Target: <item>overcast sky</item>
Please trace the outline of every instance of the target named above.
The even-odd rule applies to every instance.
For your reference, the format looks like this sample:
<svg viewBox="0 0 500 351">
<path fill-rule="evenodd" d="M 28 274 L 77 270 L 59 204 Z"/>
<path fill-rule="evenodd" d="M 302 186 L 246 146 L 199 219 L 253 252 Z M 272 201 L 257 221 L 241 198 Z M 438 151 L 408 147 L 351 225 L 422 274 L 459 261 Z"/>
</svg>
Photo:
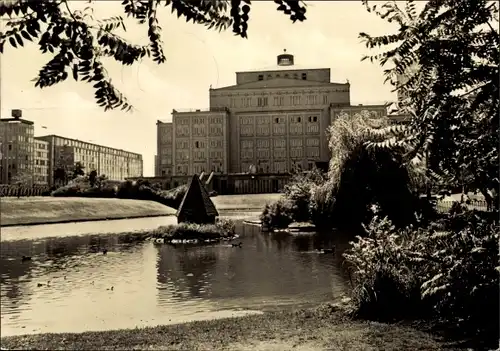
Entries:
<svg viewBox="0 0 500 351">
<path fill-rule="evenodd" d="M 1 58 L 1 117 L 8 117 L 12 108 L 23 109 L 23 118 L 35 121 L 35 135 L 56 134 L 141 153 L 144 159 L 144 174 L 151 177 L 154 173 L 154 156 L 156 152 L 156 120 L 170 120 L 172 108 L 208 108 L 208 89 L 211 84 L 214 88 L 235 84 L 235 72 L 271 66 L 276 63 L 276 56 L 285 49 L 295 55 L 295 64 L 315 68 L 331 68 L 331 81 L 344 83 L 348 78 L 351 84 L 351 103 L 382 103 L 396 99 L 389 85 L 384 85 L 383 70 L 376 64 L 360 60 L 368 51 L 357 36 L 362 31 L 372 34 L 386 34 L 393 31 L 393 27 L 373 14 L 368 13 L 360 1 L 328 1 L 308 2 L 307 21 L 293 24 L 286 15 L 275 10 L 276 4 L 269 2 L 253 2 L 250 16 L 248 40 L 233 36 L 230 30 L 222 33 L 176 18 L 168 8 L 159 12 L 160 24 L 163 29 L 164 50 L 168 61 L 162 65 L 157 65 L 148 59 L 131 67 L 123 67 L 112 61 L 106 63 L 106 67 L 116 85 L 129 99 L 136 109 L 135 113 L 105 112 L 95 105 L 91 86 L 70 79 L 59 85 L 41 90 L 30 81 L 51 57 L 40 53 L 36 45 L 29 45 L 19 50 L 7 45 Z M 122 14 L 121 1 L 101 1 L 94 4 L 94 15 L 99 18 Z M 127 38 L 139 43 L 147 43 L 147 29 L 127 20 Z M 87 1 L 71 3 L 74 10 L 87 5 Z"/>
</svg>

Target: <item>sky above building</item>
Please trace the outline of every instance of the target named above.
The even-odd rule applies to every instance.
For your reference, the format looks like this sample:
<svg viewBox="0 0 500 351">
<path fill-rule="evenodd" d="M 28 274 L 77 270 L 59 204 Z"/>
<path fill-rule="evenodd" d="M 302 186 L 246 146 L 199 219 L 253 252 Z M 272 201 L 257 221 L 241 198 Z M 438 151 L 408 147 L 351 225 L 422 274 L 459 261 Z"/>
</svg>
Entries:
<svg viewBox="0 0 500 351">
<path fill-rule="evenodd" d="M 351 82 L 351 104 L 370 104 L 394 101 L 396 97 L 390 85 L 384 83 L 383 69 L 377 64 L 360 60 L 369 51 L 358 37 L 360 31 L 374 35 L 392 33 L 396 28 L 367 11 L 360 1 L 328 1 L 307 2 L 307 21 L 293 24 L 286 15 L 275 10 L 277 6 L 273 1 L 252 3 L 247 40 L 234 36 L 231 31 L 219 32 L 178 18 L 170 12 L 170 8 L 162 8 L 158 14 L 163 33 L 164 51 L 168 61 L 159 66 L 147 58 L 133 66 L 123 67 L 110 59 L 104 62 L 114 84 L 126 95 L 135 108 L 135 112 L 111 111 L 105 112 L 95 104 L 93 88 L 89 85 L 69 78 L 66 82 L 44 89 L 35 88 L 32 80 L 51 56 L 40 52 L 36 44 L 30 44 L 21 49 L 15 49 L 7 45 L 1 58 L 1 117 L 9 117 L 11 108 L 23 109 L 23 118 L 35 121 L 35 135 L 56 134 L 143 154 L 145 177 L 154 175 L 154 156 L 156 152 L 156 120 L 170 121 L 173 108 L 208 108 L 209 86 L 216 88 L 235 84 L 235 72 L 265 68 L 276 64 L 276 56 L 286 50 L 295 56 L 295 64 L 312 68 L 331 68 L 331 82 Z M 120 14 L 124 16 L 121 1 L 97 1 L 93 3 L 95 18 L 105 18 Z M 136 43 L 147 44 L 147 28 L 131 20 L 126 20 L 127 32 L 122 35 Z M 86 1 L 71 2 L 72 9 L 77 10 L 89 5 Z"/>
</svg>

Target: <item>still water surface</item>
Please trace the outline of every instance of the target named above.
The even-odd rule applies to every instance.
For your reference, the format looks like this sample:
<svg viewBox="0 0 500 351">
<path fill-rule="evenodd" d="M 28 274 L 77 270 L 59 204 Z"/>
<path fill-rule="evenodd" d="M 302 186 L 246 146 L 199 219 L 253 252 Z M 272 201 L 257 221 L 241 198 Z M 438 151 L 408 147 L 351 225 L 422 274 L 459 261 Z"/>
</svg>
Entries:
<svg viewBox="0 0 500 351">
<path fill-rule="evenodd" d="M 79 223 L 77 228 L 67 224 L 30 227 L 3 228 L 0 259 L 1 279 L 1 336 L 48 332 L 75 332 L 125 328 L 177 323 L 189 321 L 239 315 L 277 308 L 316 304 L 332 300 L 347 291 L 347 280 L 341 268 L 341 252 L 346 246 L 346 240 L 337 235 L 297 236 L 261 233 L 258 227 L 238 224 L 237 230 L 241 237 L 242 247 L 238 248 L 222 245 L 174 248 L 168 245 L 158 245 L 151 242 L 129 243 L 121 236 L 102 234 L 120 231 L 153 228 L 176 219 L 171 218 Z M 331 246 L 335 240 L 337 255 L 313 253 L 316 248 Z M 61 232 L 61 228 L 66 228 L 68 235 L 49 235 Z M 22 255 L 33 257 L 31 261 L 21 262 Z M 107 248 L 108 254 L 104 254 L 96 248 Z M 100 234 L 87 234 L 90 229 Z"/>
</svg>

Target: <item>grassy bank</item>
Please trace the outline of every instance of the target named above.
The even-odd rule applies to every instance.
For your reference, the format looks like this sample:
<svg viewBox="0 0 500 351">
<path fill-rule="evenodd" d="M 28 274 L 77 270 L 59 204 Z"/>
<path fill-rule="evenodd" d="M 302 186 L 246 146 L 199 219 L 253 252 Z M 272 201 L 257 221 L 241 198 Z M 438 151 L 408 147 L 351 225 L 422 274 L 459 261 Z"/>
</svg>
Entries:
<svg viewBox="0 0 500 351">
<path fill-rule="evenodd" d="M 330 306 L 323 306 L 319 308 L 273 312 L 260 315 L 252 315 L 243 317 L 194 322 L 184 324 L 147 328 L 73 334 L 44 334 L 1 338 L 2 347 L 10 349 L 34 349 L 69 350 L 74 349 L 115 350 L 119 349 L 180 350 L 291 350 L 399 350 L 444 350 L 445 343 L 432 335 L 409 326 L 384 324 L 349 320 L 341 311 L 336 311 Z"/>
<path fill-rule="evenodd" d="M 276 201 L 282 197 L 282 194 L 276 193 L 269 194 L 254 194 L 232 195 L 221 195 L 210 198 L 213 202 L 218 210 L 261 210 L 268 203 L 272 203 Z"/>
<path fill-rule="evenodd" d="M 0 202 L 0 222 L 2 226 L 68 222 L 69 221 L 76 221 L 110 219 L 120 219 L 124 218 L 169 215 L 175 214 L 175 210 L 157 202 L 140 200 L 85 198 L 62 198 L 44 197 L 32 198 L 2 198 Z"/>
</svg>

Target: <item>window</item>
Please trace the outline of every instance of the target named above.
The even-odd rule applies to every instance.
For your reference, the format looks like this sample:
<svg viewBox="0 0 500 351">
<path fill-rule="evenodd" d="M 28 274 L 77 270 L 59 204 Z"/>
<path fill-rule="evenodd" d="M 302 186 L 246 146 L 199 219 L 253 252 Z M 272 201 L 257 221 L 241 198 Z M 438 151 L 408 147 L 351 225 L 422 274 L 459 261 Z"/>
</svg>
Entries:
<svg viewBox="0 0 500 351">
<path fill-rule="evenodd" d="M 307 80 L 307 73 L 302 73 L 302 80 Z"/>
<path fill-rule="evenodd" d="M 196 141 L 195 144 L 195 148 L 199 148 L 199 141 Z"/>
<path fill-rule="evenodd" d="M 261 81 L 265 78 L 264 77 L 263 75 L 258 75 L 258 80 Z"/>
<path fill-rule="evenodd" d="M 267 106 L 268 104 L 268 98 L 266 97 L 259 97 L 257 103 L 258 101 L 258 106 L 260 107 Z"/>
</svg>

